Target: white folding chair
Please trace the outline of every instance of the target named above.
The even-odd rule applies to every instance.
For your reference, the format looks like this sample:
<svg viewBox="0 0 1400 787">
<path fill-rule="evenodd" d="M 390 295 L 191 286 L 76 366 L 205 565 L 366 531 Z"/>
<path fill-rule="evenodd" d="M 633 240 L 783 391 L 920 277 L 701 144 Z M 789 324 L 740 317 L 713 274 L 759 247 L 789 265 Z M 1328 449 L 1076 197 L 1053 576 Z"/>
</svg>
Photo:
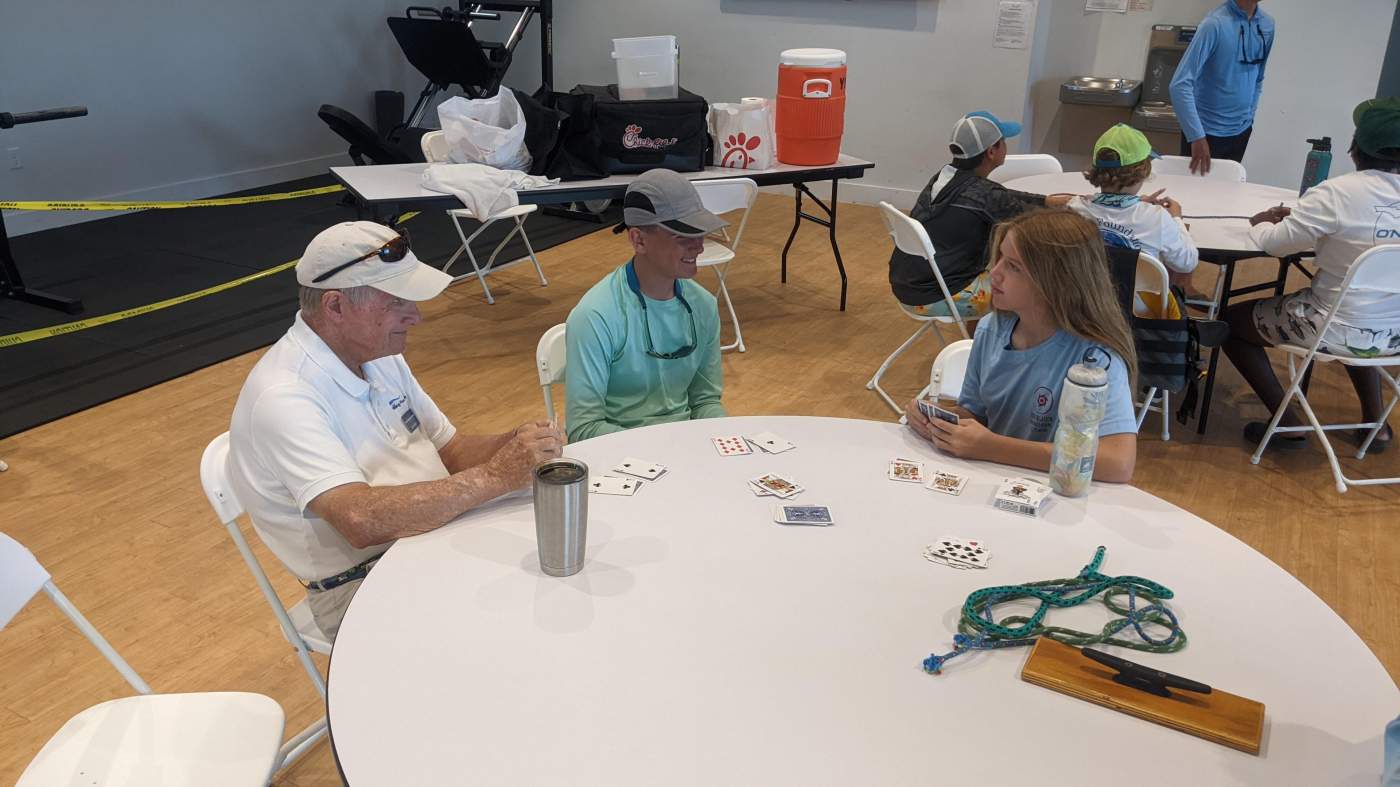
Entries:
<svg viewBox="0 0 1400 787">
<path fill-rule="evenodd" d="M 0 532 L 0 629 L 4 628 L 41 589 L 118 672 L 138 694 L 94 705 L 71 718 L 49 739 L 20 776 L 16 787 L 93 784 L 117 787 L 154 785 L 210 785 L 252 787 L 266 785 L 279 763 L 278 747 L 286 720 L 282 709 L 272 698 L 238 691 L 157 695 L 58 588 L 32 553 L 6 534 Z"/>
<path fill-rule="evenodd" d="M 918 330 L 886 358 L 866 385 L 867 390 L 874 390 L 895 412 L 903 414 L 902 410 L 879 384 L 882 377 L 895 360 L 925 333 L 932 329 L 938 324 L 956 324 L 963 338 L 970 338 L 965 323 L 954 303 L 935 260 L 935 253 L 931 242 L 922 224 L 906 215 L 887 202 L 880 202 L 881 214 L 897 247 L 906 253 L 924 258 L 928 261 L 951 316 L 941 316 L 920 313 L 916 308 L 897 302 L 901 313 L 921 324 Z M 942 346 L 946 343 L 937 330 L 931 330 Z"/>
<path fill-rule="evenodd" d="M 295 650 L 304 670 L 323 700 L 326 694 L 325 682 L 309 655 L 310 651 L 329 655 L 332 642 L 317 627 L 305 598 L 288 610 L 283 604 L 244 537 L 237 520 L 245 511 L 235 496 L 228 478 L 229 434 L 225 432 L 214 439 L 206 448 L 201 459 L 200 476 L 204 492 L 217 517 L 230 535 L 278 621 L 284 637 Z M 280 753 L 282 765 L 288 765 L 297 760 L 327 732 L 326 719 L 322 717 L 282 745 Z"/>
<path fill-rule="evenodd" d="M 973 339 L 963 339 L 949 343 L 943 347 L 935 358 L 931 368 L 929 384 L 919 392 L 918 399 L 932 395 L 956 400 L 960 394 L 973 344 Z"/>
<path fill-rule="evenodd" d="M 1226 159 L 1212 159 L 1210 171 L 1201 177 L 1241 183 L 1246 182 L 1246 169 L 1241 163 Z M 1190 166 L 1191 158 L 1186 156 L 1164 155 L 1153 161 L 1152 166 L 1153 174 L 1191 176 Z"/>
<path fill-rule="evenodd" d="M 566 324 L 562 323 L 552 327 L 545 332 L 537 344 L 536 355 L 536 367 L 545 403 L 548 420 L 552 423 L 558 423 L 552 393 L 552 386 L 563 381 L 567 361 L 566 342 Z"/>
<path fill-rule="evenodd" d="M 972 339 L 963 339 L 949 343 L 943 347 L 935 358 L 931 368 L 930 381 L 916 396 L 921 399 L 927 397 L 957 399 L 960 394 L 973 344 Z M 907 418 L 901 415 L 900 424 L 907 423 Z"/>
<path fill-rule="evenodd" d="M 1159 315 L 1166 315 L 1169 310 L 1172 297 L 1169 281 L 1169 274 L 1164 264 L 1151 255 L 1139 252 L 1134 287 L 1136 301 L 1137 293 L 1146 293 L 1157 296 L 1157 302 L 1152 305 Z M 1150 387 L 1138 407 L 1136 426 L 1140 432 L 1148 412 L 1161 412 L 1161 439 L 1165 442 L 1170 440 L 1169 391 L 1155 387 Z"/>
<path fill-rule="evenodd" d="M 1384 427 L 1400 396 L 1400 371 L 1392 375 L 1388 370 L 1400 367 L 1400 355 L 1366 358 L 1320 352 L 1319 347 L 1339 308 L 1347 299 L 1358 293 L 1384 293 L 1400 299 L 1400 244 L 1372 247 L 1353 262 L 1340 288 L 1342 295 L 1323 320 L 1316 339 L 1307 347 L 1290 344 L 1279 345 L 1288 355 L 1290 380 L 1285 396 L 1270 421 L 1267 429 L 1250 460 L 1257 465 L 1273 434 L 1312 431 L 1317 434 L 1326 452 L 1338 492 L 1346 493 L 1348 486 L 1364 486 L 1400 483 L 1400 477 L 1372 479 L 1354 479 L 1344 476 L 1326 431 L 1368 429 L 1369 433 L 1358 449 L 1356 459 L 1363 459 L 1372 442 Z M 1394 393 L 1377 422 L 1330 425 L 1321 425 L 1301 387 L 1312 364 L 1319 362 L 1334 362 L 1347 366 L 1376 368 Z M 1310 425 L 1289 427 L 1278 425 L 1290 402 L 1296 397 Z"/>
<path fill-rule="evenodd" d="M 1046 174 L 1059 174 L 1063 172 L 1062 164 L 1053 156 L 1046 154 L 1013 154 L 1007 156 L 1006 161 L 989 175 L 989 179 L 999 183 L 1005 183 L 1020 178 Z"/>
<path fill-rule="evenodd" d="M 729 313 L 737 335 L 733 343 L 721 346 L 722 351 L 737 348 L 741 353 L 746 352 L 738 319 L 727 286 L 725 277 L 737 251 L 749 214 L 758 194 L 758 185 L 750 178 L 734 178 L 694 182 L 695 187 L 705 208 L 716 215 L 742 210 L 732 239 L 724 228 L 717 235 L 713 234 L 705 239 L 704 247 L 697 260 L 697 267 L 712 267 L 716 273 L 719 281 L 719 294 Z"/>
<path fill-rule="evenodd" d="M 1244 183 L 1247 179 L 1246 169 L 1241 163 L 1226 159 L 1212 159 L 1210 172 L 1202 176 L 1206 179 Z M 1208 299 L 1187 299 L 1186 305 L 1204 308 L 1207 313 L 1207 319 L 1214 320 L 1218 314 L 1224 280 L 1224 266 L 1217 266 L 1216 281 L 1212 288 L 1212 296 Z M 1163 156 L 1153 162 L 1153 174 L 1189 176 L 1194 175 L 1190 171 L 1190 157 L 1180 156 Z"/>
<path fill-rule="evenodd" d="M 479 217 L 466 208 L 447 210 L 462 243 L 461 247 L 451 256 L 442 269 L 446 273 L 464 252 L 473 268 L 474 272 L 453 278 L 454 282 L 473 276 L 477 278 L 489 303 L 495 304 L 485 277 L 489 274 L 523 261 L 528 258 L 535 267 L 541 286 L 547 286 L 547 281 L 524 227 L 526 217 L 537 210 L 537 205 L 518 205 L 484 217 Z M 516 226 L 497 244 L 484 267 L 480 266 L 471 246 L 472 242 L 493 223 L 505 219 L 512 219 Z M 449 160 L 447 140 L 442 130 L 425 133 L 420 142 L 425 159 L 431 163 L 445 162 Z M 529 256 L 496 266 L 495 261 L 498 255 L 516 234 L 520 236 Z M 476 219 L 482 223 L 475 231 L 467 235 L 461 223 L 462 219 Z"/>
</svg>

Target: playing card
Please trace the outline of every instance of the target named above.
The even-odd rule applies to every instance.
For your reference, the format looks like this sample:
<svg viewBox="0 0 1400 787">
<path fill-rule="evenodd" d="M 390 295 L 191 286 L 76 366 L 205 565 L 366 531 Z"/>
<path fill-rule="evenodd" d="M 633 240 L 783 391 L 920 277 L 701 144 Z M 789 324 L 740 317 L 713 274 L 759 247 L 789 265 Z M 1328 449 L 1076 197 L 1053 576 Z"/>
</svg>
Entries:
<svg viewBox="0 0 1400 787">
<path fill-rule="evenodd" d="M 1029 516 L 1036 516 L 1041 504 L 1051 491 L 1049 487 L 1032 480 L 1023 478 L 1007 478 L 999 485 L 994 501 L 994 507 Z"/>
<path fill-rule="evenodd" d="M 959 416 L 955 413 L 938 405 L 936 402 L 925 399 L 918 399 L 917 404 L 919 409 L 924 416 L 929 419 L 940 419 L 955 425 L 959 424 L 960 420 Z"/>
<path fill-rule="evenodd" d="M 643 482 L 636 479 L 604 475 L 590 479 L 589 486 L 589 492 L 607 495 L 631 496 L 640 488 Z"/>
<path fill-rule="evenodd" d="M 973 566 L 952 561 L 935 554 L 931 549 L 926 549 L 923 557 L 930 562 L 937 563 L 958 570 L 972 570 Z"/>
<path fill-rule="evenodd" d="M 934 405 L 933 410 L 933 417 L 943 420 L 957 426 L 960 422 L 960 418 L 956 413 L 941 407 Z"/>
<path fill-rule="evenodd" d="M 774 507 L 774 517 L 775 521 L 782 524 L 799 525 L 814 525 L 825 526 L 833 524 L 834 520 L 829 507 L 823 506 L 780 505 Z"/>
<path fill-rule="evenodd" d="M 946 494 L 956 496 L 961 494 L 968 481 L 968 477 L 942 471 L 934 471 L 926 485 L 927 489 Z"/>
<path fill-rule="evenodd" d="M 752 481 L 748 481 L 747 484 L 751 490 L 755 495 L 760 497 L 765 496 L 774 496 L 772 492 L 760 486 Z"/>
<path fill-rule="evenodd" d="M 768 491 L 779 498 L 787 499 L 801 492 L 803 488 L 794 481 L 772 473 L 752 479 L 752 483 Z"/>
<path fill-rule="evenodd" d="M 912 460 L 896 458 L 889 464 L 888 477 L 892 480 L 906 482 L 920 483 L 924 481 L 923 463 Z"/>
<path fill-rule="evenodd" d="M 723 436 L 712 438 L 712 443 L 721 456 L 730 456 L 751 454 L 752 450 L 742 436 Z"/>
<path fill-rule="evenodd" d="M 917 407 L 924 416 L 931 420 L 936 417 L 934 413 L 935 405 L 931 400 L 921 398 L 916 400 Z"/>
<path fill-rule="evenodd" d="M 748 441 L 759 448 L 771 454 L 781 453 L 793 449 L 795 445 L 771 432 L 764 432 L 747 436 Z"/>
<path fill-rule="evenodd" d="M 633 458 L 626 458 L 613 468 L 614 472 L 622 473 L 647 480 L 654 480 L 667 472 L 667 468 L 662 465 Z"/>
<path fill-rule="evenodd" d="M 926 557 L 936 557 L 948 562 L 958 563 L 977 568 L 986 568 L 991 557 L 990 553 L 979 540 L 965 540 L 953 538 L 944 538 L 926 548 Z"/>
</svg>

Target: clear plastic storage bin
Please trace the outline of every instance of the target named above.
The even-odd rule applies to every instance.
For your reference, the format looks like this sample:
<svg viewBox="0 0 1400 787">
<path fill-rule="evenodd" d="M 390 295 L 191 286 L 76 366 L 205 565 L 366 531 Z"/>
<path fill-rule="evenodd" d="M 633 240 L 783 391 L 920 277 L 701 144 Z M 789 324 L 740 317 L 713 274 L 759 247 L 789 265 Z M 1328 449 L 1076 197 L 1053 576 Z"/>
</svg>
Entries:
<svg viewBox="0 0 1400 787">
<path fill-rule="evenodd" d="M 675 35 L 613 39 L 614 50 L 612 55 L 616 62 L 619 97 L 623 100 L 673 99 L 678 98 L 678 51 Z"/>
</svg>

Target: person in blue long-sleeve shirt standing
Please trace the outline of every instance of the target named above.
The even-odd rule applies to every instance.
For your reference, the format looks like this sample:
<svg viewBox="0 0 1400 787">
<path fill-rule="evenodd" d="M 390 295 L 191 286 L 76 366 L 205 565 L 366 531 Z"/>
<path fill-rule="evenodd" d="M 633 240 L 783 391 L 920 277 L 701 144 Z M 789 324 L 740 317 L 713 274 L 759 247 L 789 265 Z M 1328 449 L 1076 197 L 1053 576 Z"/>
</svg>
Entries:
<svg viewBox="0 0 1400 787">
<path fill-rule="evenodd" d="M 1264 79 L 1265 68 L 1274 43 L 1275 25 L 1274 18 L 1259 8 L 1260 0 L 1227 0 L 1203 19 L 1170 84 L 1170 93 L 1182 130 L 1181 155 L 1191 157 L 1190 171 L 1204 175 L 1210 171 L 1212 157 L 1241 161 L 1249 141 Z"/>
</svg>

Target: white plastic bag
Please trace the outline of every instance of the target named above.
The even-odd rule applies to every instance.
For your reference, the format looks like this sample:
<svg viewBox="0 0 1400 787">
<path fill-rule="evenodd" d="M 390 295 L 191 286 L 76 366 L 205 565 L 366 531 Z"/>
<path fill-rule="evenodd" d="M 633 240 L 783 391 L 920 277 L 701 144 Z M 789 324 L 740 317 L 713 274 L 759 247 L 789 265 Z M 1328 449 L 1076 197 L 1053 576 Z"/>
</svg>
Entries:
<svg viewBox="0 0 1400 787">
<path fill-rule="evenodd" d="M 716 103 L 711 105 L 709 124 L 714 143 L 712 165 L 747 170 L 767 169 L 777 164 L 772 102 L 763 98 L 744 98 L 741 103 Z"/>
<path fill-rule="evenodd" d="M 501 169 L 528 171 L 532 160 L 525 143 L 526 123 L 519 104 L 512 90 L 502 87 L 494 97 L 484 99 L 450 98 L 438 107 L 439 120 L 448 144 L 450 161 L 454 163 L 478 163 Z"/>
</svg>

